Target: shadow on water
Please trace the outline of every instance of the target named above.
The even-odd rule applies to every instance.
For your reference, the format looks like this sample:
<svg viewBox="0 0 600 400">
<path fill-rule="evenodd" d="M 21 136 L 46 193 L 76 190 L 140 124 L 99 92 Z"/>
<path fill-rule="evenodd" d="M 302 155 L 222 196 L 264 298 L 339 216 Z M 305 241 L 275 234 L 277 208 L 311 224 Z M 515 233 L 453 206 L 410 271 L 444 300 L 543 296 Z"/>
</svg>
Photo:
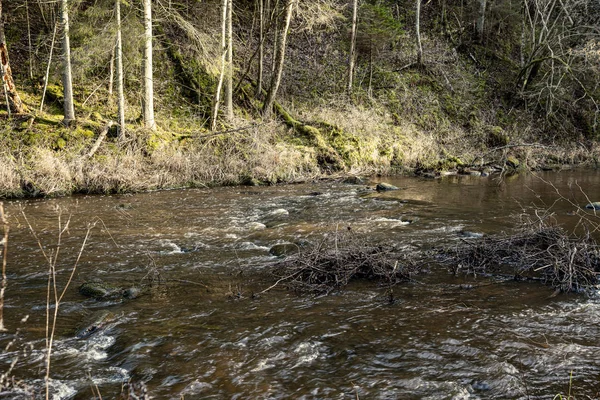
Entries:
<svg viewBox="0 0 600 400">
<path fill-rule="evenodd" d="M 92 196 L 12 202 L 7 205 L 11 227 L 5 319 L 9 329 L 22 328 L 18 342 L 0 357 L 3 368 L 19 355 L 13 374 L 35 386 L 42 386 L 47 267 L 19 214 L 22 206 L 49 249 L 55 239 L 57 207 L 74 216 L 65 239 L 59 265 L 59 282 L 65 282 L 89 221 L 101 219 L 82 258 L 73 285 L 60 309 L 59 328 L 52 372 L 57 398 L 93 399 L 91 386 L 97 385 L 105 399 L 116 397 L 124 380 L 143 381 L 154 398 L 302 398 L 307 399 L 350 398 L 391 399 L 459 399 L 548 398 L 567 391 L 572 370 L 574 391 L 593 397 L 599 388 L 600 363 L 599 330 L 600 302 L 595 298 L 572 295 L 550 296 L 553 290 L 535 283 L 518 282 L 499 276 L 452 276 L 447 269 L 434 265 L 414 281 L 393 288 L 395 303 L 389 304 L 387 289 L 371 282 L 354 282 L 345 290 L 329 296 L 304 296 L 276 288 L 259 296 L 253 296 L 273 283 L 263 274 L 275 259 L 268 250 L 277 243 L 318 240 L 326 234 L 349 227 L 368 242 L 423 248 L 459 242 L 464 231 L 489 235 L 518 228 L 516 214 L 551 205 L 557 221 L 573 229 L 577 221 L 571 203 L 558 199 L 555 188 L 530 174 L 499 182 L 493 178 L 452 177 L 436 180 L 397 177 L 387 180 L 401 190 L 377 193 L 369 187 L 331 182 L 263 188 L 236 187 L 157 192 L 128 196 Z M 600 173 L 593 171 L 568 171 L 541 175 L 577 205 L 600 199 Z M 79 295 L 77 286 L 94 278 L 125 288 L 152 280 L 156 287 L 135 299 L 93 300 Z M 116 317 L 85 339 L 76 339 L 76 334 L 96 312 L 108 310 Z M 3 349 L 12 336 L 7 334 L 0 339 Z M 25 324 L 17 322 L 25 315 L 31 316 Z M 20 353 L 31 343 L 27 355 Z"/>
</svg>

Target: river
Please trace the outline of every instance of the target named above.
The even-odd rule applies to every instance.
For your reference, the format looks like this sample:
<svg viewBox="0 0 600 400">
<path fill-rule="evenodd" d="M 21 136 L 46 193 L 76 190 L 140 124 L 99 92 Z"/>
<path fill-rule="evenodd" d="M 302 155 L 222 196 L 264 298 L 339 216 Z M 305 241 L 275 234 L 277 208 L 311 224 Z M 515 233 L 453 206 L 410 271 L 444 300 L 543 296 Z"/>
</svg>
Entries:
<svg viewBox="0 0 600 400">
<path fill-rule="evenodd" d="M 600 300 L 595 296 L 564 294 L 552 297 L 553 290 L 537 282 L 517 282 L 505 276 L 455 276 L 445 267 L 432 264 L 412 281 L 394 287 L 395 303 L 387 302 L 386 289 L 373 282 L 358 282 L 327 296 L 301 295 L 279 287 L 257 295 L 273 283 L 265 271 L 277 260 L 268 250 L 277 243 L 303 240 L 314 241 L 347 227 L 370 243 L 392 243 L 412 249 L 460 243 L 463 230 L 491 235 L 518 229 L 520 214 L 534 215 L 536 209 L 551 208 L 557 221 L 570 229 L 577 223 L 573 205 L 556 194 L 582 206 L 600 199 L 600 172 L 575 170 L 524 175 L 509 178 L 453 176 L 437 179 L 386 177 L 362 186 L 331 182 L 264 187 L 230 187 L 163 191 L 131 195 L 94 196 L 10 201 L 4 203 L 10 222 L 7 287 L 4 315 L 8 332 L 0 335 L 0 371 L 9 373 L 37 394 L 43 392 L 45 331 L 48 265 L 22 214 L 29 220 L 47 254 L 56 254 L 59 222 L 71 221 L 62 238 L 57 265 L 58 289 L 62 290 L 71 272 L 89 225 L 94 224 L 71 283 L 59 308 L 51 370 L 51 390 L 54 399 L 93 399 L 98 390 L 104 399 L 117 398 L 123 382 L 143 382 L 152 399 L 550 399 L 560 393 L 597 398 L 600 390 Z M 94 300 L 78 294 L 78 285 L 96 279 L 124 287 L 151 282 L 154 289 L 135 299 Z M 75 337 L 85 320 L 99 310 L 109 310 L 116 318 L 103 329 L 83 340 Z M 380 180 L 399 186 L 401 190 L 379 193 L 367 190 Z M 29 398 L 25 391 L 14 390 L 5 398 Z"/>
</svg>

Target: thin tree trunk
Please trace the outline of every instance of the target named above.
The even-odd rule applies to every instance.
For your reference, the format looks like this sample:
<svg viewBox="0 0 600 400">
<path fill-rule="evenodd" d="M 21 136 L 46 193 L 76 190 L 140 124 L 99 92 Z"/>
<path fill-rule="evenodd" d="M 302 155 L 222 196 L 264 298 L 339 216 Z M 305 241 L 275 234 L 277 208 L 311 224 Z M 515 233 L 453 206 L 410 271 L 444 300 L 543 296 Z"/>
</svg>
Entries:
<svg viewBox="0 0 600 400">
<path fill-rule="evenodd" d="M 262 94 L 263 79 L 264 57 L 264 0 L 258 0 L 259 10 L 259 44 L 258 67 L 257 85 L 256 92 L 256 97 L 260 97 Z"/>
<path fill-rule="evenodd" d="M 13 112 L 17 114 L 21 114 L 28 111 L 19 96 L 12 77 L 12 72 L 9 61 L 6 39 L 5 39 L 3 18 L 2 13 L 2 1 L 0 0 L 0 72 L 7 100 L 7 109 L 9 113 Z"/>
<path fill-rule="evenodd" d="M 226 39 L 227 31 L 227 10 L 228 0 L 222 0 L 222 19 L 221 46 L 221 66 L 219 78 L 215 95 L 215 99 L 211 124 L 211 130 L 215 131 L 217 122 L 221 98 L 221 91 L 225 73 L 226 66 L 227 50 L 227 43 Z"/>
<path fill-rule="evenodd" d="M 68 7 L 69 7 L 68 0 L 62 0 L 62 8 L 61 12 L 63 32 L 63 86 L 64 108 L 64 115 L 63 124 L 68 127 L 75 119 L 74 103 L 73 98 L 72 74 L 70 50 L 69 16 Z"/>
<path fill-rule="evenodd" d="M 143 109 L 144 125 L 147 129 L 156 130 L 156 123 L 154 117 L 154 101 L 153 78 L 153 61 L 152 28 L 152 21 L 151 0 L 144 0 L 143 4 L 144 8 L 144 25 L 145 29 L 144 36 L 145 41 L 144 58 L 144 96 Z"/>
<path fill-rule="evenodd" d="M 57 32 L 58 24 L 54 25 L 52 40 L 49 55 L 46 71 L 44 79 L 44 86 L 43 88 L 39 111 L 42 112 L 46 93 L 47 89 L 50 71 L 51 64 L 55 45 L 56 34 Z"/>
<path fill-rule="evenodd" d="M 111 55 L 109 67 L 109 73 L 108 92 L 108 97 L 109 103 L 112 103 L 113 89 L 114 83 L 115 63 L 116 41 L 112 53 L 111 51 Z"/>
<path fill-rule="evenodd" d="M 30 80 L 33 80 L 33 67 L 32 46 L 31 31 L 30 20 L 29 15 L 28 0 L 25 0 L 26 16 L 27 27 L 28 33 L 28 41 L 29 63 L 29 76 Z"/>
<path fill-rule="evenodd" d="M 421 6 L 422 0 L 416 0 L 416 16 L 415 25 L 416 31 L 417 53 L 417 64 L 421 65 L 423 61 L 423 51 L 421 42 L 420 25 L 420 20 Z"/>
<path fill-rule="evenodd" d="M 285 55 L 287 35 L 289 28 L 294 4 L 296 0 L 287 0 L 286 5 L 285 22 L 283 27 L 282 27 L 275 56 L 276 66 L 276 70 L 272 77 L 270 85 L 265 102 L 263 110 L 263 117 L 266 119 L 270 117 L 276 96 L 281 80 L 283 70 Z"/>
<path fill-rule="evenodd" d="M 357 20 L 358 4 L 358 0 L 353 0 L 353 12 L 352 21 L 351 42 L 348 65 L 349 63 L 348 74 L 348 80 L 347 89 L 348 95 L 351 95 L 353 85 L 353 81 L 355 62 L 356 34 L 357 36 Z"/>
<path fill-rule="evenodd" d="M 225 102 L 226 120 L 230 123 L 233 119 L 233 61 L 232 16 L 232 0 L 228 0 L 226 17 L 227 21 L 226 33 L 227 51 L 226 73 Z"/>
<path fill-rule="evenodd" d="M 125 110 L 124 87 L 123 65 L 122 46 L 121 23 L 120 0 L 116 0 L 117 33 L 117 41 L 115 50 L 117 83 L 118 105 L 118 115 L 119 137 L 123 137 L 125 133 Z"/>
<path fill-rule="evenodd" d="M 487 0 L 479 0 L 479 10 L 478 17 L 476 23 L 477 38 L 482 44 L 484 40 L 484 33 L 485 17 L 487 2 Z"/>
</svg>

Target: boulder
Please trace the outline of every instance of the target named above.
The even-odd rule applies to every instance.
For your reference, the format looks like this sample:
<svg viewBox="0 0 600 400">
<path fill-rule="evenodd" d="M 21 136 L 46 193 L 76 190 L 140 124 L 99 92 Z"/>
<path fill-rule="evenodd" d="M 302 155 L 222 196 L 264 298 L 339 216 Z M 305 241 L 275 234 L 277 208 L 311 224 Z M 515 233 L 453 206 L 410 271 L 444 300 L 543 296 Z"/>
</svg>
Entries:
<svg viewBox="0 0 600 400">
<path fill-rule="evenodd" d="M 388 183 L 382 182 L 381 182 L 377 184 L 376 189 L 378 191 L 388 191 L 399 190 L 399 188 L 395 186 Z"/>
</svg>

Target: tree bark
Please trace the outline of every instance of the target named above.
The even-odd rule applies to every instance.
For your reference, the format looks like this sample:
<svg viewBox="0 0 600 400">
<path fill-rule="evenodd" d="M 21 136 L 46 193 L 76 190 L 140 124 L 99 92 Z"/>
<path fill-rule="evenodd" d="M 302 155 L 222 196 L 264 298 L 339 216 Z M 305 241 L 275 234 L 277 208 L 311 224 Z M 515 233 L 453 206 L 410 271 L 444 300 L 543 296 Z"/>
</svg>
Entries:
<svg viewBox="0 0 600 400">
<path fill-rule="evenodd" d="M 275 99 L 281 80 L 283 70 L 285 55 L 287 36 L 291 20 L 292 13 L 295 0 L 287 0 L 286 5 L 285 22 L 283 27 L 282 27 L 275 56 L 276 64 L 276 70 L 272 77 L 270 85 L 264 105 L 263 110 L 263 117 L 266 119 L 270 117 Z"/>
<path fill-rule="evenodd" d="M 356 46 L 357 24 L 358 0 L 353 0 L 353 13 L 352 20 L 351 43 L 349 56 L 348 69 L 348 80 L 347 89 L 348 95 L 351 95 L 353 84 L 353 79 L 355 63 L 355 50 Z"/>
<path fill-rule="evenodd" d="M 221 45 L 221 66 L 219 78 L 217 85 L 213 110 L 211 125 L 211 130 L 215 131 L 217 122 L 221 98 L 221 91 L 225 73 L 226 68 L 227 48 L 227 43 L 226 39 L 227 33 L 227 10 L 228 0 L 222 0 L 221 6 L 222 8 Z"/>
<path fill-rule="evenodd" d="M 415 25 L 416 31 L 417 53 L 417 65 L 421 65 L 423 61 L 423 52 L 421 40 L 420 27 L 420 22 L 421 6 L 422 0 L 416 0 L 416 16 Z"/>
<path fill-rule="evenodd" d="M 233 61 L 232 16 L 232 0 L 228 0 L 227 5 L 227 12 L 226 16 L 227 22 L 226 32 L 227 52 L 226 72 L 225 103 L 225 108 L 226 120 L 230 123 L 233 119 Z"/>
<path fill-rule="evenodd" d="M 143 0 L 144 16 L 144 25 L 145 29 L 144 36 L 145 41 L 144 58 L 144 95 L 143 110 L 144 124 L 147 129 L 156 130 L 156 123 L 154 117 L 154 102 L 153 79 L 153 60 L 152 53 L 153 49 L 152 40 L 152 19 L 151 0 Z"/>
<path fill-rule="evenodd" d="M 64 118 L 62 123 L 66 126 L 69 126 L 75 119 L 74 102 L 73 97 L 72 74 L 70 47 L 69 14 L 69 7 L 68 0 L 62 0 L 62 6 L 61 13 L 63 32 L 63 78 Z"/>
<path fill-rule="evenodd" d="M 0 71 L 6 96 L 8 100 L 7 108 L 9 112 L 13 112 L 17 114 L 25 113 L 28 111 L 26 107 L 23 103 L 16 89 L 12 76 L 12 72 L 9 61 L 7 45 L 4 32 L 4 26 L 2 14 L 2 1 L 0 0 Z"/>
<path fill-rule="evenodd" d="M 119 137 L 123 137 L 125 133 L 125 110 L 124 87 L 123 65 L 122 46 L 121 21 L 120 0 L 116 0 L 117 35 L 117 40 L 115 52 L 117 86 L 118 104 L 118 115 Z"/>
</svg>

